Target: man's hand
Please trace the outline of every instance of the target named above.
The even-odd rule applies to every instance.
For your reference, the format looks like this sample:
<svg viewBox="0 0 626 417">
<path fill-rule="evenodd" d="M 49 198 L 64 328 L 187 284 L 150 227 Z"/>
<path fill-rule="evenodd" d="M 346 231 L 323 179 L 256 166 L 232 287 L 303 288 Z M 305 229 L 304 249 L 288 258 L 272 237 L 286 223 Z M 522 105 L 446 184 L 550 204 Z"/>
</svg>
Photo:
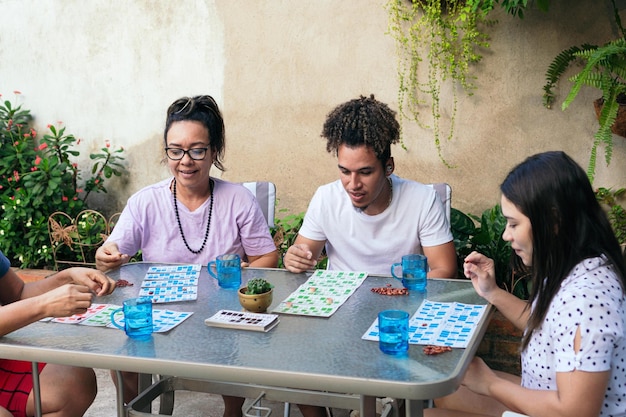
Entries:
<svg viewBox="0 0 626 417">
<path fill-rule="evenodd" d="M 314 259 L 312 252 L 307 244 L 295 244 L 289 247 L 283 258 L 283 264 L 286 269 L 294 273 L 301 273 L 315 268 L 318 259 Z"/>
</svg>

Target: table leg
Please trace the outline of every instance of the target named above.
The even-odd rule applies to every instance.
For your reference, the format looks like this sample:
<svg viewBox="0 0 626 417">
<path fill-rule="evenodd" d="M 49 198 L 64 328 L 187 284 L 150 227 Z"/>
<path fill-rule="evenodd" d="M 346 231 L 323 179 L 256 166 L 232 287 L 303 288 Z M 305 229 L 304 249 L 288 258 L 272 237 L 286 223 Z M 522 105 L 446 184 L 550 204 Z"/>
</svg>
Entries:
<svg viewBox="0 0 626 417">
<path fill-rule="evenodd" d="M 41 417 L 42 415 L 41 397 L 40 386 L 39 373 L 38 366 L 38 362 L 31 362 L 32 368 L 33 391 L 34 395 L 35 417 Z"/>
<path fill-rule="evenodd" d="M 372 396 L 361 396 L 360 403 L 360 417 L 376 417 L 376 397 Z"/>
<path fill-rule="evenodd" d="M 124 392 L 123 387 L 122 379 L 122 375 L 120 370 L 115 370 L 116 376 L 118 382 L 116 385 L 116 394 L 117 416 L 120 417 L 125 417 L 126 415 L 123 392 Z"/>
<path fill-rule="evenodd" d="M 405 400 L 405 417 L 423 417 L 424 404 L 424 400 Z"/>
</svg>

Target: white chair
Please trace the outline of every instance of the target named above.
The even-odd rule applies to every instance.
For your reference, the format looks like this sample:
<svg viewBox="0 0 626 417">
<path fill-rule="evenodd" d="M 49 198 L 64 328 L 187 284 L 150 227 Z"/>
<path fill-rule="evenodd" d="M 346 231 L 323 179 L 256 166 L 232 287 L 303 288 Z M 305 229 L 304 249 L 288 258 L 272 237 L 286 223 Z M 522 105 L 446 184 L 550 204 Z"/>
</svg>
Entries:
<svg viewBox="0 0 626 417">
<path fill-rule="evenodd" d="M 440 198 L 444 206 L 445 211 L 448 222 L 450 225 L 451 217 L 451 188 L 449 184 L 445 183 L 435 183 L 431 184 L 425 184 L 434 189 Z"/>
<path fill-rule="evenodd" d="M 276 195 L 276 186 L 271 182 L 245 182 L 241 184 L 248 189 L 256 198 L 270 228 L 274 227 Z"/>
</svg>

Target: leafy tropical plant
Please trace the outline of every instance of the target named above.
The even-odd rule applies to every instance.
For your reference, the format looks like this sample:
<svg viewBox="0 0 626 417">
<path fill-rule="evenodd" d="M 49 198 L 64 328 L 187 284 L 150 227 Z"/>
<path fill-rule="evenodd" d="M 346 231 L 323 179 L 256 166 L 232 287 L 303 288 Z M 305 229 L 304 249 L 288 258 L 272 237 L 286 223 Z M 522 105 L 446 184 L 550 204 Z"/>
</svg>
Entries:
<svg viewBox="0 0 626 417">
<path fill-rule="evenodd" d="M 386 5 L 389 12 L 389 33 L 395 38 L 398 57 L 398 78 L 399 82 L 398 101 L 400 120 L 407 119 L 433 131 L 435 145 L 440 158 L 447 166 L 451 166 L 443 156 L 441 148 L 441 138 L 450 139 L 454 136 L 459 87 L 469 94 L 473 94 L 475 76 L 471 74 L 471 66 L 481 60 L 479 49 L 489 47 L 488 34 L 482 29 L 496 22 L 488 19 L 489 13 L 499 4 L 511 15 L 523 18 L 528 0 L 496 0 L 388 0 Z M 452 108 L 446 112 L 443 107 L 441 99 L 443 84 L 452 81 Z M 449 114 L 447 133 L 443 133 L 441 121 L 445 113 Z M 537 6 L 545 11 L 548 7 L 548 0 L 536 0 Z M 420 69 L 423 63 L 427 65 L 425 75 L 421 75 Z M 430 115 L 423 115 L 425 109 L 429 110 Z"/>
<path fill-rule="evenodd" d="M 29 125 L 33 120 L 29 111 L 6 100 L 0 104 L 0 203 L 2 211 L 0 215 L 0 248 L 11 261 L 12 265 L 27 268 L 49 267 L 54 264 L 52 251 L 49 245 L 48 216 L 56 211 L 62 211 L 74 218 L 81 210 L 88 208 L 87 198 L 91 192 L 106 192 L 104 185 L 105 179 L 121 175 L 125 171 L 122 162 L 123 147 L 113 151 L 109 142 L 99 152 L 91 154 L 90 158 L 96 161 L 91 171 L 92 175 L 84 181 L 78 164 L 71 159 L 79 156 L 79 151 L 72 148 L 81 141 L 65 131 L 65 127 L 48 125 L 48 131 L 41 140 L 37 139 L 38 133 Z"/>
<path fill-rule="evenodd" d="M 271 230 L 275 245 L 279 251 L 279 268 L 284 268 L 283 257 L 289 247 L 294 244 L 304 219 L 305 212 L 299 212 L 301 213 L 287 215 L 282 218 L 275 217 L 275 225 Z M 326 269 L 327 263 L 327 258 L 323 252 L 322 255 L 316 267 L 318 269 Z M 287 210 L 281 210 L 282 213 Z"/>
<path fill-rule="evenodd" d="M 457 257 L 459 276 L 463 276 L 463 264 L 465 257 L 473 251 L 477 251 L 492 259 L 495 265 L 496 281 L 500 287 L 522 299 L 528 299 L 529 295 L 528 286 L 528 275 L 524 266 L 520 264 L 511 269 L 512 250 L 509 242 L 505 241 L 502 237 L 506 224 L 506 220 L 502 214 L 500 205 L 496 205 L 484 211 L 480 217 L 470 214 L 466 214 L 455 208 L 451 208 L 451 226 Z"/>
<path fill-rule="evenodd" d="M 626 198 L 626 188 L 621 188 L 614 190 L 600 187 L 595 192 L 597 200 L 607 208 L 607 214 L 616 238 L 621 245 L 626 245 L 626 209 L 619 203 Z"/>
<path fill-rule="evenodd" d="M 253 278 L 248 281 L 245 294 L 250 295 L 258 294 L 262 294 L 269 291 L 274 287 L 269 282 L 262 278 Z"/>
<path fill-rule="evenodd" d="M 599 128 L 594 135 L 587 172 L 589 179 L 593 182 L 596 166 L 598 146 L 604 145 L 605 159 L 607 166 L 611 163 L 613 145 L 612 128 L 616 120 L 620 104 L 626 104 L 626 33 L 622 25 L 618 9 L 614 0 L 610 0 L 613 7 L 614 18 L 620 33 L 621 37 L 600 46 L 586 43 L 579 46 L 572 46 L 560 52 L 550 64 L 546 73 L 546 83 L 544 87 L 543 105 L 550 109 L 556 100 L 554 89 L 558 81 L 573 62 L 580 61 L 584 62 L 584 66 L 581 71 L 569 78 L 573 84 L 561 107 L 565 111 L 577 96 L 583 86 L 589 86 L 599 89 L 602 94 L 599 104 L 601 108 L 599 115 Z"/>
</svg>

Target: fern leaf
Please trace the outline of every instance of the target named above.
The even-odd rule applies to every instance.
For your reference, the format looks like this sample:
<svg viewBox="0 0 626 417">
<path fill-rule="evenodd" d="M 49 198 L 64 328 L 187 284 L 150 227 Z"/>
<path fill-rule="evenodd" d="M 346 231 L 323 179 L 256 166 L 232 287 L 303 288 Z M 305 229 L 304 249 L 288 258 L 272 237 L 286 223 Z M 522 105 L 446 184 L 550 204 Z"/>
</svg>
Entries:
<svg viewBox="0 0 626 417">
<path fill-rule="evenodd" d="M 555 100 L 555 95 L 552 90 L 556 85 L 557 82 L 572 62 L 577 58 L 576 54 L 583 51 L 583 50 L 597 48 L 597 46 L 586 44 L 579 46 L 573 46 L 560 52 L 553 60 L 550 64 L 546 72 L 546 83 L 543 88 L 544 92 L 543 99 L 545 107 L 550 108 Z"/>
</svg>

